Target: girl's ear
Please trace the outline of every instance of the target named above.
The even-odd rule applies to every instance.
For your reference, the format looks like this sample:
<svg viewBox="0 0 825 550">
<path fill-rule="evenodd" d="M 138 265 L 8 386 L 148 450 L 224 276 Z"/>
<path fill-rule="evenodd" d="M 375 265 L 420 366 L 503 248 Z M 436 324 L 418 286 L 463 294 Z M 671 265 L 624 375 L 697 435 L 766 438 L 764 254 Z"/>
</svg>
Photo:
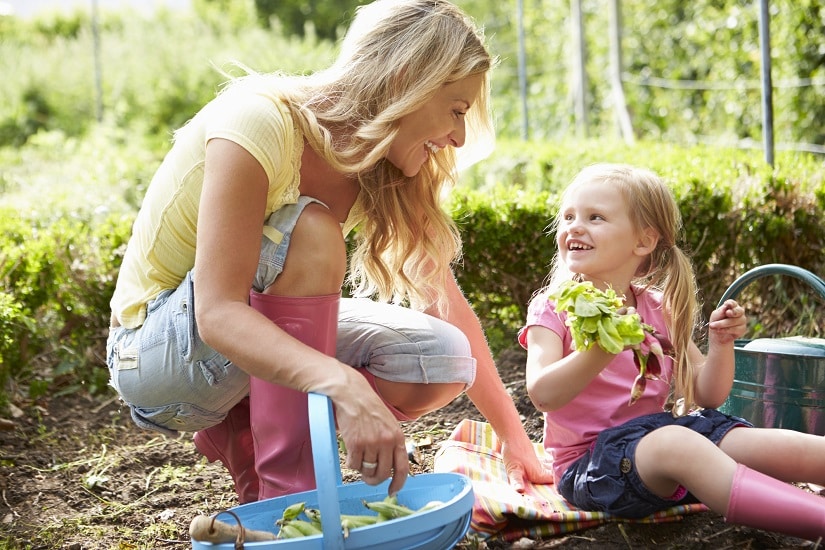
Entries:
<svg viewBox="0 0 825 550">
<path fill-rule="evenodd" d="M 634 251 L 637 255 L 646 256 L 652 253 L 658 244 L 659 236 L 657 231 L 651 227 L 647 227 L 640 235 L 636 244 Z"/>
</svg>

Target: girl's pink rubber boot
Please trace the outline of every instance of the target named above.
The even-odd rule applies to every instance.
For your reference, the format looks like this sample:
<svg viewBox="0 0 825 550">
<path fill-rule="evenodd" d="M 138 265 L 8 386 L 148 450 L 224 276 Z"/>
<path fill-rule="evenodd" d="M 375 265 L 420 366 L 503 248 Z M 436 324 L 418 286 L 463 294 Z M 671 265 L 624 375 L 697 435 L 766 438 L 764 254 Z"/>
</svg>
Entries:
<svg viewBox="0 0 825 550">
<path fill-rule="evenodd" d="M 808 540 L 816 540 L 825 535 L 825 498 L 805 491 L 788 483 L 786 483 L 739 464 L 734 475 L 728 506 L 725 518 L 727 522 L 785 534 Z"/>
</svg>

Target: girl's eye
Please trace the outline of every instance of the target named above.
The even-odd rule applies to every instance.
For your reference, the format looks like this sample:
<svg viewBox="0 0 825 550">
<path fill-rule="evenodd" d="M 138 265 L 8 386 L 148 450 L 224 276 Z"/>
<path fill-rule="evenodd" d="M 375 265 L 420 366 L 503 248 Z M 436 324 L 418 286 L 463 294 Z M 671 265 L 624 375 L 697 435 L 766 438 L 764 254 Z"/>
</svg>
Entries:
<svg viewBox="0 0 825 550">
<path fill-rule="evenodd" d="M 604 218 L 602 215 L 598 214 L 594 214 L 590 216 L 591 220 L 604 220 Z"/>
</svg>

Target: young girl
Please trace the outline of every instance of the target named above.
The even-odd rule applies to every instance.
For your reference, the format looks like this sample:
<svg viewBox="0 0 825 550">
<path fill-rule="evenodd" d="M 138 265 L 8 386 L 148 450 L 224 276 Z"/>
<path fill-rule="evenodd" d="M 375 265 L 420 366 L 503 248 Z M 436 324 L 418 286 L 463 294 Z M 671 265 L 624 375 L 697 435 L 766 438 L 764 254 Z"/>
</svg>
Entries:
<svg viewBox="0 0 825 550">
<path fill-rule="evenodd" d="M 628 166 L 603 164 L 584 169 L 565 191 L 555 224 L 558 250 L 548 286 L 534 297 L 518 340 L 528 351 L 526 380 L 529 397 L 545 417 L 544 447 L 554 456 L 554 472 L 560 493 L 575 506 L 637 519 L 677 504 L 698 501 L 726 517 L 726 521 L 809 539 L 825 536 L 825 500 L 787 483 L 805 481 L 825 485 L 825 438 L 788 430 L 754 428 L 747 421 L 717 412 L 732 387 L 734 372 L 734 340 L 747 332 L 745 310 L 731 299 L 712 312 L 708 326 L 708 349 L 705 357 L 692 339 L 698 308 L 691 262 L 675 243 L 682 224 L 676 202 L 663 182 L 652 172 Z M 629 405 L 630 389 L 638 373 L 630 348 L 613 355 L 594 345 L 586 351 L 574 351 L 565 312 L 557 312 L 549 295 L 565 280 L 591 281 L 600 290 L 611 288 L 624 299 L 625 307 L 671 341 L 675 356 L 663 358 L 659 380 L 649 380 L 637 401 Z M 685 409 L 663 410 L 669 397 L 684 400 Z"/>
</svg>

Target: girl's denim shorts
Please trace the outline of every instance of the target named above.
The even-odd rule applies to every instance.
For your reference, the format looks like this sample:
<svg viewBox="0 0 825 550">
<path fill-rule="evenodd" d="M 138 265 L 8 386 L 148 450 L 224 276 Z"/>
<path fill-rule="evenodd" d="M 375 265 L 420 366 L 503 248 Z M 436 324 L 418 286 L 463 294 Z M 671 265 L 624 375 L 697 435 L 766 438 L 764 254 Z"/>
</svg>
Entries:
<svg viewBox="0 0 825 550">
<path fill-rule="evenodd" d="M 130 409 L 134 421 L 142 427 L 157 430 L 173 436 L 182 431 L 196 431 L 218 424 L 230 409 L 248 393 L 249 381 L 247 374 L 204 343 L 199 337 L 195 321 L 193 280 L 191 271 L 177 288 L 164 291 L 148 304 L 146 320 L 137 330 L 118 327 L 110 329 L 107 345 L 107 361 L 110 371 L 110 382 Z M 457 327 L 434 317 L 404 307 L 380 303 L 367 299 L 343 298 L 340 305 L 336 355 L 341 362 L 357 368 L 365 368 L 376 377 L 392 381 L 420 383 L 463 383 L 468 387 L 474 382 L 476 366 L 467 338 Z M 265 226 L 260 262 L 253 287 L 259 291 L 270 285 L 283 269 L 292 230 L 305 206 L 316 199 L 301 197 L 297 203 L 285 206 L 271 215 Z"/>
<path fill-rule="evenodd" d="M 668 412 L 646 415 L 601 432 L 589 451 L 566 470 L 558 484 L 558 490 L 567 501 L 584 510 L 599 511 L 627 518 L 642 518 L 676 505 L 699 502 L 689 493 L 681 489 L 672 498 L 662 498 L 647 489 L 635 469 L 635 450 L 642 437 L 661 426 L 680 425 L 703 435 L 717 445 L 731 429 L 743 426 L 753 427 L 751 423 L 744 419 L 724 414 L 714 409 L 703 409 L 675 418 Z"/>
</svg>

